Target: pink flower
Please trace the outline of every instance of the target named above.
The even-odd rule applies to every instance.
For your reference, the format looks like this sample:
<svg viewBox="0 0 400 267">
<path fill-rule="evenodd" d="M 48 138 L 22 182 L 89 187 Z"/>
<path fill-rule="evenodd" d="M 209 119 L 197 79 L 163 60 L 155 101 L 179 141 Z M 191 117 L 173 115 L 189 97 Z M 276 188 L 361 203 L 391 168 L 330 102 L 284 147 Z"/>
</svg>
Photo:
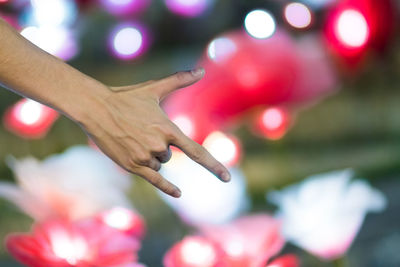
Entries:
<svg viewBox="0 0 400 267">
<path fill-rule="evenodd" d="M 72 223 L 65 220 L 51 220 L 35 225 L 31 234 L 18 234 L 10 235 L 6 241 L 6 246 L 8 250 L 17 260 L 26 265 L 32 267 L 41 267 L 45 266 L 52 267 L 135 267 L 141 266 L 135 263 L 137 259 L 137 252 L 140 247 L 139 241 L 135 238 L 130 237 L 122 232 L 107 225 L 95 219 L 89 219 Z"/>
<path fill-rule="evenodd" d="M 205 226 L 201 227 L 202 236 L 197 236 L 187 237 L 172 247 L 167 253 L 164 258 L 164 265 L 167 267 L 264 267 L 272 257 L 279 253 L 285 242 L 280 233 L 280 223 L 276 220 L 269 216 L 260 214 L 241 218 L 230 224 L 218 226 Z M 298 267 L 298 260 L 292 256 L 287 256 L 276 259 L 268 267 Z"/>
<path fill-rule="evenodd" d="M 279 253 L 285 242 L 280 233 L 280 222 L 268 215 L 260 214 L 240 218 L 230 224 L 214 226 L 210 225 L 202 226 L 201 231 L 205 237 L 219 245 L 227 255 L 230 267 L 262 267 L 268 262 L 270 258 Z"/>
<path fill-rule="evenodd" d="M 97 216 L 100 221 L 105 224 L 126 234 L 139 239 L 143 239 L 146 232 L 146 227 L 145 223 L 143 219 L 139 214 L 132 211 L 132 210 L 121 207 L 116 207 L 101 213 Z"/>
</svg>

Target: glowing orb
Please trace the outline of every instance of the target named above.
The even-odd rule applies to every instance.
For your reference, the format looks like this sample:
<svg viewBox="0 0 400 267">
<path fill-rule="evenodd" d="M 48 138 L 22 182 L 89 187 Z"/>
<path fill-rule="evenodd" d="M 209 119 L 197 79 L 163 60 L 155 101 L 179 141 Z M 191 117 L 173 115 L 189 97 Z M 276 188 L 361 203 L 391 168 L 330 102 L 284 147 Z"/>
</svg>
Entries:
<svg viewBox="0 0 400 267">
<path fill-rule="evenodd" d="M 4 116 L 4 122 L 7 129 L 16 134 L 23 137 L 30 138 L 41 138 L 47 133 L 51 126 L 58 117 L 58 113 L 54 110 L 35 101 L 27 99 L 22 99 L 14 105 L 7 110 Z"/>
<path fill-rule="evenodd" d="M 299 3 L 291 3 L 286 6 L 286 7 L 284 12 L 285 18 L 288 23 L 295 28 L 304 29 L 302 28 L 306 28 L 311 25 L 312 20 L 312 16 L 311 12 L 308 7 L 303 4 Z"/>
<path fill-rule="evenodd" d="M 216 131 L 210 134 L 204 141 L 203 146 L 220 162 L 229 166 L 235 165 L 240 157 L 240 149 L 238 141 L 232 137 L 230 137 L 221 132 Z"/>
<path fill-rule="evenodd" d="M 150 1 L 148 0 L 101 0 L 100 2 L 109 13 L 116 15 L 126 15 L 143 11 L 149 5 Z"/>
<path fill-rule="evenodd" d="M 111 35 L 111 47 L 114 55 L 120 59 L 129 60 L 139 56 L 147 49 L 145 31 L 139 27 L 135 26 L 123 26 L 117 28 Z"/>
<path fill-rule="evenodd" d="M 369 27 L 367 22 L 364 16 L 358 11 L 351 9 L 349 9 L 342 12 L 339 16 L 335 28 L 335 32 L 339 40 L 345 45 L 354 48 L 362 47 L 368 42 L 369 36 Z"/>
<path fill-rule="evenodd" d="M 254 10 L 247 14 L 245 18 L 244 25 L 246 30 L 249 35 L 255 38 L 260 39 L 265 39 L 271 37 L 274 33 L 276 29 L 276 23 L 274 17 L 268 12 L 264 10 Z"/>
<path fill-rule="evenodd" d="M 223 61 L 228 58 L 237 51 L 237 47 L 233 40 L 230 39 L 225 37 L 221 37 L 216 39 L 215 39 L 209 44 L 207 49 L 208 55 L 209 58 L 215 62 L 219 62 Z"/>
<path fill-rule="evenodd" d="M 200 15 L 205 11 L 212 1 L 210 0 L 165 0 L 165 3 L 167 7 L 170 11 L 179 15 L 190 17 L 195 17 Z"/>
<path fill-rule="evenodd" d="M 42 27 L 30 26 L 25 28 L 21 31 L 21 35 L 40 48 L 51 54 L 60 58 L 64 60 L 69 60 L 73 58 L 78 53 L 78 49 L 75 37 L 67 28 L 57 27 Z"/>
</svg>

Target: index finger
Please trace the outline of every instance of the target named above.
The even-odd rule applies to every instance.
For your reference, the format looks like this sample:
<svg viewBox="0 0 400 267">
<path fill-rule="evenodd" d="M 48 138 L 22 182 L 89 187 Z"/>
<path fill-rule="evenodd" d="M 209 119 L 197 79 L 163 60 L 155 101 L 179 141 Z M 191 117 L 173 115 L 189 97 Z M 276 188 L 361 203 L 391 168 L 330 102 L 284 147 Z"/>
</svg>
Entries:
<svg viewBox="0 0 400 267">
<path fill-rule="evenodd" d="M 182 132 L 177 128 L 176 133 L 174 140 L 170 140 L 171 144 L 181 149 L 187 156 L 207 169 L 220 179 L 225 182 L 230 182 L 231 176 L 227 168 L 223 164 L 218 161 L 202 146 L 188 137 Z"/>
</svg>

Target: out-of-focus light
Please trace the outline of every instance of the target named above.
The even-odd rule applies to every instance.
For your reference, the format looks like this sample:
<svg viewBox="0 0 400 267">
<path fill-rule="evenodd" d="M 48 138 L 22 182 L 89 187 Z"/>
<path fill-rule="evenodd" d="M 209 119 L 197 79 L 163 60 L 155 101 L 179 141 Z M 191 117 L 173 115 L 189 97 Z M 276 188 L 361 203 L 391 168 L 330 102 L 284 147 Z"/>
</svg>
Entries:
<svg viewBox="0 0 400 267">
<path fill-rule="evenodd" d="M 23 36 L 34 44 L 47 52 L 64 60 L 70 60 L 77 54 L 78 50 L 76 40 L 71 32 L 69 32 L 67 28 L 51 27 L 42 27 L 30 26 L 25 28 L 21 31 L 21 35 Z"/>
<path fill-rule="evenodd" d="M 212 242 L 205 238 L 198 236 L 188 236 L 181 241 L 175 244 L 166 254 L 163 261 L 165 267 L 211 267 L 222 266 L 221 263 L 225 261 L 222 259 L 223 253 L 221 249 Z"/>
<path fill-rule="evenodd" d="M 0 3 L 5 3 L 9 1 L 10 0 L 0 0 Z"/>
<path fill-rule="evenodd" d="M 44 136 L 58 116 L 57 112 L 52 109 L 45 106 L 35 101 L 27 99 L 22 99 L 9 109 L 7 111 L 5 114 L 4 119 L 5 126 L 11 131 L 21 136 L 29 138 L 39 138 Z"/>
<path fill-rule="evenodd" d="M 257 131 L 265 137 L 269 139 L 276 140 L 280 139 L 286 134 L 289 124 L 289 116 L 286 111 L 281 108 L 276 107 L 272 107 L 266 109 L 261 115 L 258 119 L 257 126 Z"/>
<path fill-rule="evenodd" d="M 182 259 L 185 263 L 190 264 L 196 266 L 212 266 L 216 260 L 216 254 L 213 247 L 210 243 L 200 239 L 189 239 L 184 242 L 181 249 L 181 253 Z"/>
<path fill-rule="evenodd" d="M 160 196 L 177 212 L 186 223 L 193 225 L 199 225 L 205 223 L 218 224 L 227 222 L 236 216 L 246 208 L 247 204 L 246 187 L 245 179 L 239 168 L 229 168 L 232 178 L 230 183 L 226 184 L 221 182 L 217 177 L 201 166 L 184 155 L 184 153 L 176 151 L 173 155 L 172 159 L 166 164 L 164 164 L 160 171 L 163 176 L 173 183 L 180 187 L 182 191 L 182 198 L 176 199 L 159 192 Z M 204 197 L 206 193 L 207 197 Z"/>
<path fill-rule="evenodd" d="M 195 134 L 195 127 L 193 122 L 188 116 L 184 115 L 179 115 L 172 119 L 172 122 L 176 124 L 181 131 L 186 135 L 191 138 L 194 138 Z"/>
<path fill-rule="evenodd" d="M 302 28 L 306 28 L 311 25 L 312 20 L 312 16 L 311 12 L 309 8 L 303 4 L 299 3 L 291 3 L 286 6 L 284 13 L 285 17 L 285 18 L 288 23 L 295 28 L 304 29 Z"/>
<path fill-rule="evenodd" d="M 151 0 L 101 0 L 100 3 L 104 6 L 106 10 L 112 14 L 117 15 L 126 15 L 143 11 L 149 5 L 150 1 Z"/>
<path fill-rule="evenodd" d="M 250 35 L 255 38 L 262 39 L 268 38 L 272 36 L 274 33 L 276 29 L 276 24 L 275 20 L 272 15 L 268 12 L 264 10 L 254 10 L 252 11 L 246 15 L 244 24 L 245 28 L 249 35 Z"/>
<path fill-rule="evenodd" d="M 135 58 L 139 56 L 144 53 L 147 48 L 147 42 L 144 30 L 139 27 L 131 25 L 133 26 L 126 26 L 118 27 L 111 35 L 111 46 L 115 56 L 121 59 L 128 60 Z"/>
<path fill-rule="evenodd" d="M 32 15 L 34 20 L 39 26 L 52 27 L 57 27 L 69 25 L 74 22 L 77 16 L 77 9 L 75 1 L 61 0 L 31 0 L 32 6 Z"/>
<path fill-rule="evenodd" d="M 73 265 L 77 264 L 81 260 L 83 260 L 86 255 L 88 251 L 88 246 L 84 240 L 84 239 L 77 236 L 72 236 L 68 233 L 60 229 L 55 229 L 50 236 L 50 240 L 53 251 L 56 256 L 68 262 L 69 264 Z"/>
<path fill-rule="evenodd" d="M 190 17 L 195 17 L 201 15 L 213 1 L 214 0 L 165 0 L 165 2 L 167 7 L 170 11 L 179 15 Z"/>
<path fill-rule="evenodd" d="M 354 48 L 358 48 L 364 46 L 368 42 L 369 36 L 369 27 L 367 22 L 364 16 L 359 11 L 352 9 L 347 9 L 342 12 L 339 16 L 336 23 L 335 28 L 335 33 L 340 41 L 345 45 Z"/>
<path fill-rule="evenodd" d="M 284 121 L 284 115 L 282 111 L 276 108 L 270 108 L 272 109 L 268 109 L 263 113 L 262 118 L 263 125 L 267 128 L 272 130 L 276 129 L 280 127 Z"/>
<path fill-rule="evenodd" d="M 116 207 L 103 213 L 100 217 L 103 222 L 107 225 L 111 227 L 126 233 L 131 234 L 139 238 L 143 237 L 145 230 L 145 225 L 143 221 L 139 215 L 128 209 L 120 207 Z"/>
<path fill-rule="evenodd" d="M 230 39 L 225 37 L 219 37 L 221 38 L 214 39 L 208 46 L 207 53 L 208 51 L 208 57 L 215 62 L 219 62 L 223 61 L 228 58 L 237 51 L 237 47 L 233 40 Z"/>
<path fill-rule="evenodd" d="M 131 211 L 128 210 L 123 208 L 113 208 L 113 209 L 107 212 L 103 215 L 103 221 L 109 226 L 113 228 L 115 228 L 119 230 L 129 230 L 132 226 L 134 222 L 134 219 Z"/>
<path fill-rule="evenodd" d="M 232 137 L 230 137 L 221 132 L 216 131 L 212 133 L 204 140 L 203 145 L 217 160 L 228 166 L 232 166 L 236 164 L 240 157 L 240 147 L 238 141 Z"/>
</svg>

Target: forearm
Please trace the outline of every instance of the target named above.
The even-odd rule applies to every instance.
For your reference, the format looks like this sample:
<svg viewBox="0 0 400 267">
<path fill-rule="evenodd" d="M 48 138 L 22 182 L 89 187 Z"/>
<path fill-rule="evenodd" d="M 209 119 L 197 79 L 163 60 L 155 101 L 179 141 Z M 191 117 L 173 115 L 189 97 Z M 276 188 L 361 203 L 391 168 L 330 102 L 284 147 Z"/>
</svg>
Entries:
<svg viewBox="0 0 400 267">
<path fill-rule="evenodd" d="M 91 105 L 102 105 L 101 101 L 106 98 L 109 90 L 106 86 L 73 68 L 59 59 L 45 52 L 28 41 L 25 38 L 15 31 L 6 23 L 0 19 L 0 83 L 6 87 L 20 94 L 52 107 L 63 113 L 76 121 L 81 122 L 84 118 Z"/>
</svg>

